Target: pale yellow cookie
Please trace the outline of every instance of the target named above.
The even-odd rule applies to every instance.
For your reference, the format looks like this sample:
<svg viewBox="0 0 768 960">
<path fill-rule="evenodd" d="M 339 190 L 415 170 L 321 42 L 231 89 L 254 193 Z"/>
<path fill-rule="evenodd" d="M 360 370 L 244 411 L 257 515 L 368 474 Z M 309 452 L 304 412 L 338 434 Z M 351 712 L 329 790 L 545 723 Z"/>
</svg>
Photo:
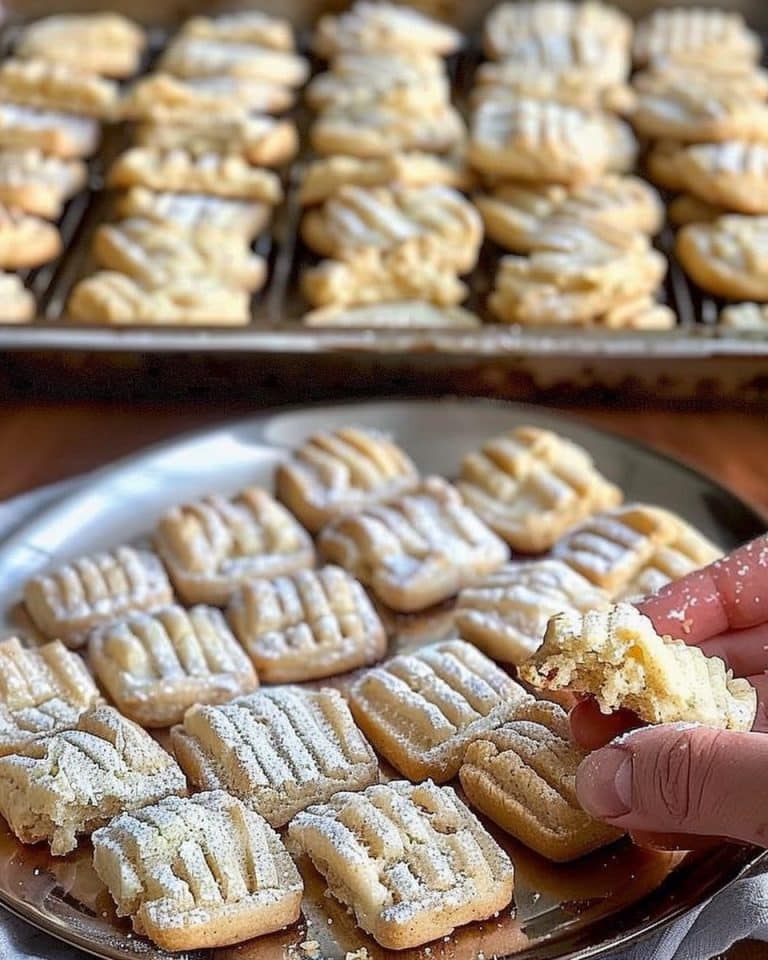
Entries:
<svg viewBox="0 0 768 960">
<path fill-rule="evenodd" d="M 25 648 L 17 637 L 0 642 L 0 756 L 16 752 L 28 742 L 75 725 L 81 714 L 102 700 L 99 691 L 81 658 L 69 650 L 58 640 L 34 649 Z"/>
<path fill-rule="evenodd" d="M 241 10 L 212 17 L 204 16 L 192 17 L 184 23 L 181 29 L 181 35 L 228 41 L 259 44 L 276 50 L 292 50 L 295 46 L 293 28 L 289 20 L 279 17 L 270 15 L 258 10 Z"/>
<path fill-rule="evenodd" d="M 742 330 L 754 330 L 763 331 L 768 330 L 768 304 L 742 303 L 725 307 L 721 312 L 719 318 L 719 324 L 723 327 Z"/>
<path fill-rule="evenodd" d="M 175 605 L 162 608 L 153 614 L 135 613 L 93 632 L 89 639 L 89 661 L 102 686 L 122 713 L 145 727 L 164 727 L 181 721 L 187 708 L 195 704 L 219 703 L 256 689 L 257 679 L 250 661 L 230 630 L 221 611 L 200 605 L 187 610 Z"/>
<path fill-rule="evenodd" d="M 339 106 L 362 99 L 369 100 L 392 90 L 403 88 L 416 88 L 424 101 L 449 102 L 451 96 L 450 85 L 443 61 L 436 56 L 426 55 L 408 57 L 390 54 L 354 53 L 344 53 L 333 59 L 331 69 L 314 77 L 306 90 L 306 101 L 314 111 L 332 106 Z"/>
<path fill-rule="evenodd" d="M 229 76 L 246 78 L 288 87 L 298 87 L 304 84 L 309 74 L 309 65 L 305 59 L 291 51 L 279 50 L 250 43 L 195 37 L 181 33 L 167 46 L 158 63 L 158 70 L 183 78 Z"/>
<path fill-rule="evenodd" d="M 671 140 L 658 140 L 647 152 L 644 159 L 644 170 L 649 179 L 660 188 L 676 192 L 682 190 L 684 185 L 678 170 L 678 161 L 684 145 L 677 141 Z"/>
<path fill-rule="evenodd" d="M 117 620 L 130 611 L 150 611 L 172 603 L 172 590 L 164 569 L 157 556 L 149 551 L 136 549 L 130 546 L 122 546 L 108 552 L 82 556 L 31 579 L 24 585 L 24 601 L 27 611 L 37 628 L 49 639 L 61 638 L 69 647 L 82 646 L 90 629 Z"/>
<path fill-rule="evenodd" d="M 633 58 L 640 65 L 656 62 L 684 66 L 692 63 L 704 66 L 722 61 L 726 63 L 733 61 L 755 63 L 760 59 L 762 46 L 758 35 L 748 28 L 741 13 L 714 8 L 676 6 L 671 9 L 657 9 L 638 23 L 633 40 Z"/>
<path fill-rule="evenodd" d="M 45 155 L 40 150 L 30 148 L 25 150 L 0 150 L 0 204 L 12 206 L 25 213 L 53 220 L 61 216 L 65 203 L 75 194 L 85 187 L 87 180 L 87 169 L 80 160 L 64 160 L 58 157 Z"/>
<path fill-rule="evenodd" d="M 374 753 L 356 726 L 346 702 L 335 689 L 312 690 L 296 687 L 272 687 L 219 706 L 196 706 L 187 711 L 182 725 L 172 728 L 173 750 L 191 782 L 200 790 L 221 789 L 238 798 L 262 816 L 274 827 L 284 826 L 300 811 L 315 803 L 325 802 L 341 790 L 361 790 L 378 780 L 378 763 Z"/>
<path fill-rule="evenodd" d="M 403 612 L 416 612 L 447 599 L 500 567 L 508 558 L 508 548 L 462 501 L 458 491 L 440 477 L 427 477 L 416 490 L 386 505 L 370 506 L 355 514 L 342 515 L 324 528 L 317 539 L 320 552 L 329 560 L 342 566 L 368 586 L 379 599 L 393 609 Z"/>
<path fill-rule="evenodd" d="M 159 224 L 175 226 L 188 235 L 203 240 L 210 240 L 236 237 L 249 242 L 268 225 L 271 212 L 269 205 L 256 202 L 210 196 L 206 194 L 188 193 L 155 192 L 143 187 L 132 187 L 117 199 L 117 215 L 122 218 L 136 217 L 151 220 Z"/>
<path fill-rule="evenodd" d="M 679 180 L 688 192 L 710 204 L 733 212 L 751 214 L 768 214 L 768 144 L 746 142 L 735 140 L 718 143 L 692 145 L 680 151 L 675 161 Z"/>
<path fill-rule="evenodd" d="M 28 215 L 17 209 L 0 204 L 0 269 L 15 270 L 35 267 L 48 262 L 58 256 L 61 250 L 61 238 L 57 228 L 39 217 Z"/>
<path fill-rule="evenodd" d="M 445 56 L 457 51 L 463 44 L 462 35 L 454 28 L 434 20 L 411 8 L 385 1 L 358 0 L 351 9 L 341 14 L 327 14 L 321 17 L 316 26 L 312 42 L 313 52 L 327 60 L 346 52 L 386 53 L 416 55 L 428 54 Z"/>
<path fill-rule="evenodd" d="M 473 105 L 477 106 L 487 99 L 520 98 L 555 102 L 584 110 L 606 110 L 621 114 L 630 112 L 634 104 L 634 93 L 628 83 L 618 82 L 606 85 L 591 69 L 563 64 L 559 67 L 553 64 L 543 70 L 516 58 L 482 64 L 475 77 L 476 85 L 470 98 Z M 618 59 L 598 41 L 591 56 L 609 61 Z M 561 45 L 567 49 L 567 43 L 559 36 L 551 39 L 556 49 Z M 543 37 L 541 42 L 546 50 L 549 45 L 549 38 Z M 521 48 L 528 46 L 533 41 L 522 41 Z M 538 50 L 540 43 L 532 48 Z"/>
<path fill-rule="evenodd" d="M 676 327 L 678 318 L 674 310 L 665 304 L 657 302 L 652 295 L 643 295 L 624 301 L 620 301 L 607 309 L 594 320 L 595 326 L 616 330 L 659 331 L 670 330 Z"/>
<path fill-rule="evenodd" d="M 0 64 L 0 100 L 46 110 L 60 111 L 73 114 L 90 116 L 102 119 L 110 119 L 114 116 L 118 103 L 118 89 L 115 82 L 101 78 L 79 68 L 42 59 L 25 60 L 9 59 Z"/>
<path fill-rule="evenodd" d="M 184 798 L 169 797 L 143 809 L 124 813 L 94 835 L 94 868 L 114 899 L 119 916 L 131 917 L 134 932 L 148 937 L 164 951 L 190 951 L 234 944 L 284 928 L 299 919 L 303 882 L 280 838 L 260 816 L 223 791 L 215 791 Z"/>
<path fill-rule="evenodd" d="M 95 706 L 82 714 L 74 725 L 20 745 L 17 752 L 0 757 L 0 812 L 22 844 L 49 842 L 52 856 L 63 856 L 76 848 L 78 835 L 87 835 L 123 811 L 137 809 L 169 795 L 186 794 L 186 780 L 174 759 L 145 731 L 110 706 Z"/>
<path fill-rule="evenodd" d="M 681 194 L 670 201 L 667 208 L 668 221 L 674 226 L 679 227 L 694 223 L 715 221 L 728 212 L 721 207 L 711 204 L 704 200 L 691 194 Z"/>
<path fill-rule="evenodd" d="M 31 148 L 65 159 L 75 159 L 92 155 L 98 147 L 100 139 L 99 122 L 94 118 L 47 110 L 42 110 L 11 103 L 0 103 L 0 149 L 24 150 Z"/>
<path fill-rule="evenodd" d="M 550 620 L 542 646 L 530 660 L 519 668 L 521 677 L 536 687 L 553 690 L 566 689 L 591 693 L 606 713 L 619 708 L 631 710 L 648 723 L 692 722 L 720 728 L 743 730 L 751 729 L 756 709 L 756 692 L 746 679 L 735 679 L 720 657 L 706 657 L 701 649 L 656 633 L 650 620 L 630 604 L 620 603 L 610 608 L 585 614 L 561 613 Z"/>
<path fill-rule="evenodd" d="M 308 327 L 346 329 L 419 330 L 443 329 L 447 330 L 466 329 L 476 329 L 483 324 L 479 316 L 461 307 L 441 307 L 419 300 L 404 300 L 387 303 L 350 307 L 329 306 L 310 311 L 302 316 L 302 323 Z"/>
<path fill-rule="evenodd" d="M 545 559 L 524 563 L 514 563 L 503 567 L 475 586 L 460 591 L 453 619 L 461 637 L 474 645 L 496 661 L 515 664 L 522 663 L 540 647 L 549 618 L 563 611 L 584 612 L 608 603 L 609 595 L 559 560 Z"/>
<path fill-rule="evenodd" d="M 265 491 L 257 487 L 250 487 L 229 498 L 216 494 L 170 509 L 158 521 L 155 538 L 158 550 L 182 599 L 187 603 L 225 603 L 239 586 L 253 578 L 269 578 L 288 574 L 313 566 L 314 552 L 310 537 L 291 515 Z"/>
<path fill-rule="evenodd" d="M 668 541 L 656 548 L 649 558 L 618 594 L 618 599 L 638 600 L 653 594 L 670 582 L 680 579 L 688 574 L 713 562 L 722 556 L 723 551 L 694 528 L 677 517 L 670 514 L 676 522 L 676 532 Z"/>
<path fill-rule="evenodd" d="M 768 301 L 768 266 L 764 254 L 768 240 L 768 216 L 751 217 L 736 214 L 723 216 L 710 223 L 691 223 L 678 232 L 675 250 L 678 260 L 691 279 L 707 292 L 730 299 L 753 299 L 759 301 Z"/>
<path fill-rule="evenodd" d="M 24 286 L 20 278 L 14 274 L 0 272 L 0 323 L 23 323 L 33 319 L 36 311 L 36 305 L 33 295 Z"/>
<path fill-rule="evenodd" d="M 35 58 L 67 65 L 89 73 L 119 78 L 128 77 L 137 72 L 146 43 L 145 32 L 132 21 L 116 13 L 54 15 L 34 22 L 24 28 L 15 47 L 15 55 L 26 59 Z"/>
<path fill-rule="evenodd" d="M 462 788 L 470 804 L 489 817 L 507 832 L 542 855 L 557 862 L 569 862 L 618 839 L 622 832 L 591 817 L 580 806 L 576 795 L 575 782 L 577 768 L 588 754 L 571 742 L 567 715 L 559 705 L 545 701 L 531 701 L 520 706 L 504 725 L 470 744 L 459 774 Z"/>
</svg>

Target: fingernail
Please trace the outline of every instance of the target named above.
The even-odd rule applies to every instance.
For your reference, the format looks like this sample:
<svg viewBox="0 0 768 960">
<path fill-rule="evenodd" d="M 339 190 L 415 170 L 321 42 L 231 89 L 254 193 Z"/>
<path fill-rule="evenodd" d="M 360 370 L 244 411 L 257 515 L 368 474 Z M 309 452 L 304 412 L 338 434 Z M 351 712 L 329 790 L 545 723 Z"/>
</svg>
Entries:
<svg viewBox="0 0 768 960">
<path fill-rule="evenodd" d="M 629 752 L 620 748 L 608 746 L 589 755 L 581 764 L 577 771 L 576 786 L 579 801 L 584 809 L 593 816 L 605 819 L 616 819 L 626 814 L 631 810 L 632 796 L 632 758 Z"/>
</svg>

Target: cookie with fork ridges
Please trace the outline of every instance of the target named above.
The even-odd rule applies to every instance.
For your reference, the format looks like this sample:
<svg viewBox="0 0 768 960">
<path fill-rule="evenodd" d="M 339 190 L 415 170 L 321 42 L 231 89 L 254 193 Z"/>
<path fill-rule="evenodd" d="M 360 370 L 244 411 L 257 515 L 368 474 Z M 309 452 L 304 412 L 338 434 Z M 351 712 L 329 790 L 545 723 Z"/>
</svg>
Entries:
<svg viewBox="0 0 768 960">
<path fill-rule="evenodd" d="M 257 814 L 221 790 L 183 798 L 170 797 L 143 809 L 124 813 L 94 835 L 94 869 L 110 891 L 119 916 L 130 917 L 135 933 L 148 937 L 163 950 L 186 951 L 230 945 L 287 927 L 299 918 L 304 883 L 278 834 Z"/>
<path fill-rule="evenodd" d="M 689 277 L 705 291 L 726 299 L 768 301 L 768 268 L 763 255 L 768 239 L 768 216 L 753 217 L 733 214 L 723 216 L 710 223 L 692 223 L 682 228 L 677 235 L 675 250 L 678 260 Z"/>
<path fill-rule="evenodd" d="M 218 197 L 197 193 L 156 192 L 143 187 L 133 187 L 117 199 L 116 213 L 121 218 L 139 217 L 165 225 L 175 225 L 189 235 L 198 238 L 238 237 L 250 243 L 269 223 L 271 208 L 263 203 Z"/>
<path fill-rule="evenodd" d="M 310 859 L 322 875 L 332 895 L 353 912 L 358 925 L 386 948 L 400 950 L 448 936 L 457 926 L 494 916 L 508 905 L 512 897 L 514 870 L 508 857 L 450 787 L 439 787 L 430 781 L 416 785 L 401 780 L 372 786 L 361 793 L 337 793 L 328 803 L 311 807 L 296 816 L 289 827 L 289 836 Z"/>
<path fill-rule="evenodd" d="M 459 775 L 462 788 L 470 804 L 526 845 L 545 857 L 557 862 L 571 861 L 620 838 L 623 832 L 593 818 L 582 809 L 576 796 L 575 781 L 577 767 L 588 754 L 571 742 L 567 715 L 561 707 L 551 702 L 532 700 L 520 706 L 505 724 L 469 745 Z"/>
<path fill-rule="evenodd" d="M 759 36 L 748 28 L 741 13 L 716 8 L 712 9 L 696 6 L 689 8 L 678 6 L 671 9 L 656 9 L 637 24 L 633 42 L 633 58 L 638 65 L 654 64 L 672 67 L 696 65 L 705 67 L 714 63 L 755 64 L 760 60 L 762 46 Z"/>
<path fill-rule="evenodd" d="M 34 318 L 36 307 L 35 299 L 30 291 L 25 288 L 20 278 L 16 275 L 0 271 L 0 323 L 22 323 L 30 321 Z"/>
<path fill-rule="evenodd" d="M 485 442 L 482 448 L 467 455 L 462 461 L 458 486 L 464 500 L 488 525 L 517 551 L 527 553 L 546 552 L 568 530 L 593 513 L 616 506 L 623 498 L 620 490 L 601 475 L 588 452 L 571 441 L 550 431 L 530 426 L 521 426 Z"/>
<path fill-rule="evenodd" d="M 419 236 L 428 235 L 434 238 L 435 245 L 440 248 L 444 262 L 460 273 L 467 273 L 476 265 L 483 234 L 482 220 L 474 206 L 453 187 L 439 186 L 404 188 L 345 186 L 318 207 L 305 213 L 301 226 L 302 237 L 307 245 L 322 256 L 341 259 L 365 249 L 393 249 Z"/>
<path fill-rule="evenodd" d="M 350 426 L 331 431 L 319 432 L 309 436 L 294 452 L 291 458 L 278 466 L 275 478 L 277 495 L 308 530 L 314 533 L 340 514 L 351 513 L 372 505 L 387 502 L 415 489 L 419 482 L 419 473 L 411 458 L 386 434 L 377 430 Z"/>
<path fill-rule="evenodd" d="M 550 620 L 542 645 L 534 656 L 519 668 L 520 677 L 535 687 L 547 690 L 567 689 L 592 694 L 605 713 L 621 708 L 631 710 L 648 723 L 692 722 L 725 729 L 750 730 L 756 713 L 756 692 L 747 679 L 736 679 L 721 658 L 706 656 L 701 649 L 670 637 L 657 635 L 650 619 L 629 603 L 619 603 L 610 607 L 585 613 L 561 613 Z"/>
<path fill-rule="evenodd" d="M 457 490 L 440 477 L 426 477 L 417 489 L 386 504 L 370 506 L 356 513 L 341 516 L 325 526 L 318 538 L 318 548 L 326 559 L 342 566 L 372 589 L 377 598 L 392 609 L 401 612 L 418 612 L 449 598 L 503 565 L 510 555 L 506 544 L 483 523 L 471 509 L 466 506 Z"/>
<path fill-rule="evenodd" d="M 146 44 L 145 32 L 136 24 L 118 13 L 104 13 L 53 15 L 34 22 L 24 28 L 14 48 L 15 55 L 26 59 L 34 58 L 64 64 L 91 73 L 120 79 L 137 73 Z"/>
<path fill-rule="evenodd" d="M 610 174 L 593 183 L 570 188 L 564 185 L 509 182 L 499 184 L 488 193 L 475 196 L 474 201 L 483 219 L 487 235 L 506 250 L 525 254 L 535 248 L 542 228 L 552 217 L 563 217 L 588 224 L 595 223 L 653 235 L 660 231 L 664 218 L 664 207 L 658 193 L 651 185 L 637 177 Z"/>
<path fill-rule="evenodd" d="M 740 330 L 765 331 L 768 327 L 768 304 L 762 304 L 746 302 L 725 307 L 720 313 L 718 322 L 721 327 Z"/>
<path fill-rule="evenodd" d="M 97 119 L 56 111 L 46 110 L 10 103 L 0 103 L 0 149 L 12 149 L 17 150 L 36 149 L 66 160 L 90 156 L 97 150 L 100 140 L 100 127 Z"/>
<path fill-rule="evenodd" d="M 53 220 L 60 218 L 67 201 L 86 186 L 87 179 L 86 166 L 79 160 L 65 160 L 58 157 L 45 155 L 38 149 L 29 148 L 24 150 L 0 150 L 0 204 L 13 207 L 27 214 Z"/>
<path fill-rule="evenodd" d="M 734 140 L 717 143 L 691 145 L 679 151 L 674 160 L 680 184 L 688 193 L 710 205 L 732 212 L 750 214 L 768 214 L 768 144 Z"/>
<path fill-rule="evenodd" d="M 61 639 L 70 647 L 82 646 L 91 629 L 116 620 L 133 611 L 151 611 L 171 603 L 173 599 L 172 589 L 163 566 L 156 554 L 129 546 L 120 546 L 110 551 L 82 556 L 34 577 L 25 583 L 23 594 L 26 610 L 37 628 L 49 639 Z"/>
<path fill-rule="evenodd" d="M 624 172 L 633 166 L 636 150 L 636 143 L 628 126 L 612 115 L 583 110 L 553 102 L 505 96 L 501 97 L 488 97 L 476 106 L 472 114 L 467 152 L 468 163 L 487 176 L 539 182 L 574 184 L 598 180 L 608 172 Z"/>
<path fill-rule="evenodd" d="M 198 16 L 190 18 L 182 25 L 180 33 L 185 36 L 205 38 L 228 42 L 251 43 L 278 50 L 293 50 L 295 46 L 293 27 L 289 20 L 268 14 L 258 10 L 245 10 L 213 16 Z"/>
<path fill-rule="evenodd" d="M 635 102 L 633 90 L 626 82 L 604 86 L 586 70 L 577 67 L 571 68 L 564 65 L 560 68 L 553 67 L 541 71 L 532 69 L 530 65 L 517 60 L 483 63 L 475 77 L 475 87 L 470 97 L 470 103 L 476 107 L 486 99 L 499 100 L 505 97 L 554 102 L 583 110 L 599 111 L 604 110 L 622 115 L 630 112 Z M 557 43 L 562 38 L 554 38 Z"/>
<path fill-rule="evenodd" d="M 0 269 L 15 270 L 35 267 L 48 262 L 58 256 L 61 250 L 61 238 L 57 227 L 38 217 L 26 214 L 16 208 L 6 206 L 0 202 Z"/>
<path fill-rule="evenodd" d="M 0 812 L 22 844 L 49 842 L 53 856 L 65 855 L 76 848 L 78 836 L 87 835 L 122 812 L 151 804 L 164 797 L 186 794 L 186 780 L 175 760 L 144 730 L 110 706 L 96 706 L 81 715 L 74 725 L 19 746 L 16 752 L 0 757 Z"/>
<path fill-rule="evenodd" d="M 462 34 L 454 28 L 431 18 L 414 9 L 388 2 L 371 2 L 367 0 L 358 0 L 352 8 L 340 14 L 326 14 L 318 20 L 312 40 L 313 51 L 319 56 L 329 60 L 343 53 L 385 53 L 414 56 L 432 55 L 447 56 L 459 50 L 463 43 Z"/>
<path fill-rule="evenodd" d="M 118 104 L 118 89 L 115 83 L 78 68 L 41 59 L 26 60 L 9 59 L 0 64 L 0 100 L 45 110 L 59 111 L 107 120 L 114 117 Z"/>
<path fill-rule="evenodd" d="M 263 489 L 250 487 L 230 497 L 214 494 L 170 509 L 159 520 L 155 535 L 156 546 L 182 599 L 188 604 L 197 603 L 225 604 L 238 587 L 250 579 L 283 576 L 314 566 L 314 551 L 311 538 L 288 511 Z"/>
<path fill-rule="evenodd" d="M 302 321 L 307 327 L 397 330 L 458 329 L 476 329 L 483 324 L 479 316 L 461 307 L 442 308 L 419 300 L 401 300 L 403 301 L 347 308 L 331 306 L 310 311 L 302 317 Z"/>
<path fill-rule="evenodd" d="M 372 749 L 356 726 L 346 703 L 338 691 L 329 689 L 312 690 L 296 687 L 273 687 L 219 706 L 196 706 L 187 711 L 182 724 L 171 730 L 174 752 L 191 782 L 200 790 L 221 789 L 240 799 L 275 827 L 285 826 L 296 813 L 315 803 L 325 802 L 341 790 L 361 790 L 378 780 L 378 763 Z"/>
<path fill-rule="evenodd" d="M 460 591 L 454 614 L 454 622 L 461 637 L 478 648 L 494 660 L 518 665 L 527 659 L 540 647 L 549 618 L 568 609 L 583 612 L 609 603 L 610 595 L 559 560 L 544 559 L 506 565 L 475 586 Z"/>
<path fill-rule="evenodd" d="M 259 675 L 267 683 L 289 683 L 325 678 L 376 662 L 386 653 L 386 633 L 363 587 L 342 569 L 331 565 L 317 570 L 301 570 L 291 575 L 272 579 L 254 579 L 244 584 L 233 596 L 227 609 L 227 615 L 238 639 L 250 656 Z"/>
<path fill-rule="evenodd" d="M 76 724 L 81 714 L 102 700 L 100 694 L 81 657 L 70 651 L 58 640 L 33 649 L 24 647 L 18 638 L 13 637 L 0 642 L 0 755 L 15 752 L 31 741 Z"/>
<path fill-rule="evenodd" d="M 307 88 L 304 99 L 313 110 L 320 110 L 330 106 L 339 106 L 362 99 L 369 99 L 396 89 L 417 88 L 425 101 L 449 102 L 451 97 L 450 84 L 444 62 L 436 56 L 427 55 L 415 57 L 388 54 L 344 53 L 334 59 L 329 70 L 315 76 Z"/>
<path fill-rule="evenodd" d="M 666 512 L 674 525 L 675 532 L 664 544 L 657 546 L 646 563 L 642 566 L 618 594 L 618 598 L 634 601 L 655 593 L 668 583 L 680 579 L 688 574 L 713 562 L 722 556 L 723 550 L 692 526 L 673 514 Z"/>
<path fill-rule="evenodd" d="M 165 727 L 181 721 L 186 710 L 194 704 L 220 703 L 253 690 L 259 685 L 252 664 L 230 630 L 222 613 L 216 608 L 197 606 L 188 610 L 172 604 L 151 614 L 135 613 L 107 626 L 93 631 L 89 639 L 89 661 L 103 688 L 123 714 L 145 727 Z"/>
<path fill-rule="evenodd" d="M 139 186 L 153 190 L 183 193 L 201 193 L 228 198 L 243 199 L 275 205 L 282 199 L 282 189 L 279 178 L 274 172 L 253 166 L 237 154 L 197 153 L 184 149 L 165 150 L 147 147 L 132 147 L 116 158 L 108 173 L 108 183 L 111 188 L 123 189 Z"/>
<path fill-rule="evenodd" d="M 185 78 L 212 76 L 236 76 L 268 82 L 289 87 L 300 87 L 308 78 L 309 68 L 307 60 L 291 51 L 277 50 L 256 44 L 195 37 L 182 34 L 173 39 L 161 56 L 158 66 L 158 70 Z"/>
<path fill-rule="evenodd" d="M 452 640 L 421 648 L 410 654 L 402 654 L 365 672 L 350 690 L 348 699 L 356 721 L 374 748 L 398 770 L 414 782 L 429 778 L 445 783 L 457 773 L 467 745 L 479 736 L 503 723 L 512 707 L 530 697 L 524 689 L 475 647 L 463 641 Z"/>
</svg>

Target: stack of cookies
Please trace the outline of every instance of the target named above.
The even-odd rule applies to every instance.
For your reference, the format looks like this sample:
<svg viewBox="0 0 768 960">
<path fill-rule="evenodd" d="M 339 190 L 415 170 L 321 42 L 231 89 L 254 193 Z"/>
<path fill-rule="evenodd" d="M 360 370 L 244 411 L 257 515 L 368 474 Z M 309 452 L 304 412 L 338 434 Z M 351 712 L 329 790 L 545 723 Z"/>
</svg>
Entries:
<svg viewBox="0 0 768 960">
<path fill-rule="evenodd" d="M 0 64 L 0 323 L 31 321 L 36 305 L 18 273 L 1 271 L 25 271 L 53 260 L 61 253 L 62 241 L 55 221 L 60 219 L 67 201 L 86 186 L 88 175 L 83 159 L 95 153 L 100 141 L 100 121 L 114 119 L 118 93 L 115 81 L 136 73 L 146 43 L 143 31 L 124 17 L 114 14 L 52 16 L 29 24 L 18 34 L 11 57 Z"/>
<path fill-rule="evenodd" d="M 675 323 L 672 311 L 654 301 L 666 271 L 666 260 L 651 247 L 650 237 L 661 228 L 664 213 L 658 195 L 648 184 L 628 174 L 634 166 L 637 145 L 629 127 L 617 114 L 631 107 L 632 93 L 627 84 L 630 67 L 631 24 L 619 10 L 597 3 L 579 4 L 550 0 L 533 3 L 502 3 L 486 19 L 483 44 L 490 61 L 479 68 L 473 94 L 468 160 L 484 181 L 487 190 L 475 198 L 490 238 L 513 255 L 502 257 L 488 308 L 502 322 L 526 325 L 593 326 L 642 329 L 667 329 Z"/>
<path fill-rule="evenodd" d="M 269 223 L 272 209 L 282 198 L 282 184 L 274 169 L 293 159 L 299 143 L 293 122 L 278 116 L 294 104 L 294 92 L 308 77 L 308 62 L 296 53 L 292 26 L 285 20 L 250 11 L 213 18 L 197 17 L 188 21 L 161 54 L 155 72 L 136 82 L 121 101 L 122 118 L 133 122 L 133 146 L 117 158 L 108 174 L 107 185 L 121 192 L 117 202 L 118 221 L 99 228 L 92 252 L 100 270 L 77 285 L 69 302 L 69 315 L 75 321 L 120 324 L 163 323 L 241 325 L 251 321 L 250 297 L 266 283 L 266 259 L 252 251 L 252 243 Z"/>
<path fill-rule="evenodd" d="M 473 206 L 459 191 L 466 181 L 458 155 L 466 136 L 463 121 L 452 104 L 449 78 L 443 58 L 457 52 L 464 40 L 456 30 L 407 7 L 359 0 L 346 14 L 322 16 L 315 30 L 312 49 L 329 64 L 308 86 L 307 101 L 316 114 L 310 132 L 311 147 L 322 156 L 304 169 L 299 199 L 307 209 L 302 222 L 302 238 L 312 252 L 327 259 L 305 270 L 301 281 L 306 299 L 315 309 L 304 318 L 307 325 L 380 327 L 475 326 L 478 319 L 458 306 L 468 293 L 459 276 L 474 269 L 482 239 L 482 222 Z"/>
</svg>

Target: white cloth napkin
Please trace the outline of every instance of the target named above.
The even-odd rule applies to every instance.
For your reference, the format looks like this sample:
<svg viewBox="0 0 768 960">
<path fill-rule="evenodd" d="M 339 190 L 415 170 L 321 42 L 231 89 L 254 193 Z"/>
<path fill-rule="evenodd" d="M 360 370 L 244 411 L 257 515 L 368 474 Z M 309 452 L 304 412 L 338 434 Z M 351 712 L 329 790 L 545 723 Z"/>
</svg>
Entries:
<svg viewBox="0 0 768 960">
<path fill-rule="evenodd" d="M 609 960 L 708 960 L 728 949 L 735 941 L 749 937 L 768 942 L 768 869 L 737 881 L 706 904 L 697 908 L 651 937 L 645 939 L 629 950 L 611 954 Z M 86 954 L 40 932 L 0 907 L 0 960 L 86 960 Z M 32 491 L 0 504 L 0 539 L 5 538 L 27 520 L 87 480 L 89 475 L 79 477 Z"/>
</svg>

